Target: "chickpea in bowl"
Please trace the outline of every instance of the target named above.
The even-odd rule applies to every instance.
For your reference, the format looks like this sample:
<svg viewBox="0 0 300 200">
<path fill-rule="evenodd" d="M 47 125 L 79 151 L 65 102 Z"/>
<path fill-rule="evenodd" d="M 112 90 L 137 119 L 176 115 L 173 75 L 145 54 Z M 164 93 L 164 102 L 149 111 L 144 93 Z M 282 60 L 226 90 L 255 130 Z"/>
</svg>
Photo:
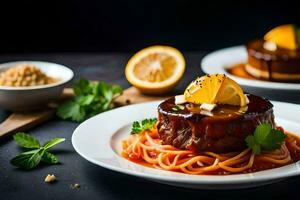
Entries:
<svg viewBox="0 0 300 200">
<path fill-rule="evenodd" d="M 48 76 L 44 73 L 37 67 L 34 65 L 24 64 L 20 64 L 10 68 L 6 71 L 0 73 L 0 85 L 3 86 L 19 87 L 30 86 L 45 85 L 57 82 L 59 80 L 58 79 L 51 77 Z"/>
<path fill-rule="evenodd" d="M 0 64 L 0 107 L 6 109 L 14 111 L 22 111 L 36 109 L 41 107 L 60 98 L 63 89 L 68 82 L 72 80 L 74 74 L 72 70 L 62 65 L 47 62 L 31 61 L 22 61 L 20 62 L 12 62 L 8 63 Z"/>
</svg>

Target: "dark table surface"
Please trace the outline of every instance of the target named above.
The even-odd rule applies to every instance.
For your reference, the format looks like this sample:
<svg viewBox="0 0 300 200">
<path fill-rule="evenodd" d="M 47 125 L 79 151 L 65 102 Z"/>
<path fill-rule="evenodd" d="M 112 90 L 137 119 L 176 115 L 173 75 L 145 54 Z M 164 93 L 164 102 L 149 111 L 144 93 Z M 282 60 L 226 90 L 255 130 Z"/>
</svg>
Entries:
<svg viewBox="0 0 300 200">
<path fill-rule="evenodd" d="M 105 169 L 90 163 L 79 156 L 74 150 L 71 143 L 71 134 L 79 124 L 55 118 L 39 126 L 28 131 L 34 136 L 44 142 L 54 137 L 65 137 L 66 141 L 62 144 L 55 146 L 52 151 L 56 153 L 62 164 L 51 166 L 43 166 L 31 171 L 25 171 L 19 170 L 9 164 L 9 160 L 22 150 L 11 140 L 0 143 L 0 200 L 23 199 L 94 199 L 176 199 L 219 199 L 224 198 L 253 199 L 276 199 L 280 197 L 287 199 L 298 199 L 300 182 L 300 177 L 293 177 L 278 183 L 253 189 L 233 190 L 220 191 L 216 190 L 193 190 L 169 186 L 151 182 L 143 179 L 122 174 Z M 82 77 L 94 80 L 103 80 L 114 83 L 120 84 L 125 88 L 129 86 L 128 82 L 125 79 L 123 71 L 129 55 L 118 53 L 111 54 L 95 53 L 79 53 L 73 54 L 64 53 L 54 54 L 16 55 L 0 55 L 0 63 L 19 60 L 33 60 L 48 61 L 63 64 L 73 69 L 76 75 L 75 79 Z M 200 69 L 200 61 L 207 52 L 186 52 L 187 68 L 184 79 L 174 91 L 174 93 L 182 92 L 186 85 L 197 76 L 203 74 Z M 270 99 L 300 104 L 300 92 L 272 91 L 254 88 L 244 88 L 245 90 Z M 58 181 L 53 184 L 48 184 L 44 183 L 44 179 L 47 174 L 56 174 Z M 82 186 L 78 189 L 72 189 L 70 185 L 78 182 Z M 0 116 L 2 120 L 10 113 L 0 110 Z"/>
</svg>

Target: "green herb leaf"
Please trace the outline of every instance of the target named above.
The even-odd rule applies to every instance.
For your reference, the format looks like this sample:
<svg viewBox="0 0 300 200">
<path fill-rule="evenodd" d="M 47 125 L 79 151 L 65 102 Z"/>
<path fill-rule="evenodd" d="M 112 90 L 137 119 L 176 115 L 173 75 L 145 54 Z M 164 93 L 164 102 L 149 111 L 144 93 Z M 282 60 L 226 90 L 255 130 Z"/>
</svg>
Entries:
<svg viewBox="0 0 300 200">
<path fill-rule="evenodd" d="M 122 87 L 118 85 L 113 85 L 112 84 L 111 89 L 114 95 L 117 94 L 121 94 L 123 91 Z"/>
<path fill-rule="evenodd" d="M 55 145 L 60 143 L 66 140 L 64 139 L 66 138 L 55 138 L 53 139 L 52 139 L 45 144 L 44 147 L 46 150 L 47 150 Z"/>
<path fill-rule="evenodd" d="M 185 106 L 183 105 L 176 105 L 171 109 L 174 111 L 184 110 Z"/>
<path fill-rule="evenodd" d="M 264 143 L 265 138 L 267 137 L 269 133 L 272 129 L 271 125 L 269 124 L 259 124 L 261 125 L 257 126 L 254 132 L 254 136 L 255 140 L 256 141 L 261 144 L 263 141 Z"/>
<path fill-rule="evenodd" d="M 35 167 L 39 164 L 44 153 L 44 149 L 42 148 L 40 148 L 40 149 L 29 152 L 22 153 L 19 155 L 15 157 L 10 161 L 12 165 L 16 166 L 20 168 L 27 169 L 31 169 Z"/>
<path fill-rule="evenodd" d="M 278 130 L 272 129 L 267 136 L 264 141 L 261 142 L 261 145 L 263 149 L 268 150 L 274 150 L 280 148 L 280 147 L 286 138 L 287 136 L 285 134 Z"/>
<path fill-rule="evenodd" d="M 40 148 L 40 144 L 39 144 L 38 140 L 31 136 L 31 135 L 23 133 L 24 132 L 18 132 L 20 133 L 16 133 L 13 137 L 16 143 L 21 146 L 25 148 Z"/>
<path fill-rule="evenodd" d="M 253 135 L 248 135 L 245 140 L 249 148 L 251 148 L 253 153 L 257 155 L 261 153 L 261 149 L 259 144 L 258 143 L 257 144 Z"/>
<path fill-rule="evenodd" d="M 59 107 L 57 111 L 57 115 L 63 119 L 69 119 L 73 121 L 79 122 L 84 120 L 99 113 L 106 111 L 114 107 L 113 100 L 114 97 L 122 93 L 122 88 L 117 85 L 112 85 L 108 84 L 103 81 L 99 82 L 92 82 L 84 79 L 80 79 L 74 86 L 74 92 L 76 96 L 71 100 L 66 102 Z"/>
<path fill-rule="evenodd" d="M 95 96 L 93 95 L 88 95 L 84 96 L 78 96 L 76 100 L 76 103 L 77 101 L 79 105 L 83 106 L 87 106 L 91 104 L 94 100 Z"/>
<path fill-rule="evenodd" d="M 83 95 L 90 94 L 92 90 L 92 86 L 91 86 L 89 81 L 84 79 L 80 79 L 74 86 L 73 88 L 75 95 Z"/>
<path fill-rule="evenodd" d="M 36 139 L 27 134 L 23 133 L 18 133 L 14 137 L 17 143 L 22 146 L 26 148 L 35 148 L 35 149 L 21 153 L 21 154 L 13 158 L 10 162 L 11 164 L 20 168 L 27 169 L 31 169 L 37 166 L 42 161 L 49 164 L 54 164 L 58 163 L 56 156 L 46 151 L 55 145 L 64 141 L 66 140 L 63 138 L 56 138 L 52 139 L 46 143 L 43 147 L 41 147 L 39 141 Z"/>
<path fill-rule="evenodd" d="M 255 130 L 253 135 L 248 135 L 245 140 L 247 145 L 251 149 L 254 154 L 260 154 L 262 149 L 263 150 L 274 150 L 280 148 L 280 147 L 284 141 L 287 136 L 282 132 L 278 130 L 272 128 L 270 124 L 259 124 L 261 125 L 257 126 Z"/>
<path fill-rule="evenodd" d="M 132 127 L 131 134 L 138 134 L 143 131 L 148 130 L 149 130 L 156 124 L 157 120 L 156 118 L 151 118 L 153 119 L 145 119 L 140 122 L 137 121 L 133 122 Z"/>
<path fill-rule="evenodd" d="M 80 104 L 74 101 L 69 101 L 59 106 L 59 107 L 57 111 L 57 115 L 63 119 L 71 119 L 72 121 L 79 122 L 84 120 L 85 118 L 86 113 L 85 112 L 81 107 Z"/>
<path fill-rule="evenodd" d="M 41 158 L 41 161 L 48 164 L 57 164 L 58 162 L 58 161 L 57 157 L 53 154 L 46 151 Z"/>
</svg>

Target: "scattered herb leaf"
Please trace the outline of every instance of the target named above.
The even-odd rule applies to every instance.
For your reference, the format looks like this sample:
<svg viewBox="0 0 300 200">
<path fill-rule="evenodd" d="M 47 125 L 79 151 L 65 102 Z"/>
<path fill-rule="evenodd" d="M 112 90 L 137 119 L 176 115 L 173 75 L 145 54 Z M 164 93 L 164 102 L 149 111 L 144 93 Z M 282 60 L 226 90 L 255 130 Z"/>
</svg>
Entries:
<svg viewBox="0 0 300 200">
<path fill-rule="evenodd" d="M 248 135 L 246 139 L 245 139 L 247 146 L 251 149 L 254 154 L 260 154 L 262 150 L 274 150 L 280 148 L 280 147 L 284 141 L 287 136 L 282 132 L 276 129 L 272 129 L 271 125 L 265 123 L 258 126 L 257 126 L 253 134 L 254 135 Z"/>
<path fill-rule="evenodd" d="M 19 133 L 14 135 L 13 137 L 17 144 L 21 146 L 22 147 L 31 149 L 29 148 L 39 148 L 40 146 L 39 141 L 34 138 L 30 135 L 26 134 L 22 132 Z"/>
<path fill-rule="evenodd" d="M 137 121 L 133 122 L 132 127 L 131 134 L 138 134 L 142 132 L 143 131 L 152 129 L 155 124 L 156 124 L 157 120 L 157 118 L 153 118 L 151 119 L 145 119 L 140 122 Z"/>
<path fill-rule="evenodd" d="M 176 105 L 171 109 L 174 111 L 184 110 L 185 106 L 183 105 Z"/>
<path fill-rule="evenodd" d="M 113 85 L 106 83 L 103 81 L 97 82 L 93 82 L 83 79 L 82 79 L 75 83 L 74 88 L 75 97 L 61 105 L 57 110 L 57 114 L 60 118 L 64 119 L 68 119 L 73 121 L 78 122 L 82 121 L 97 114 L 108 110 L 114 107 L 113 100 L 114 97 L 121 94 L 123 90 L 119 85 Z"/>
<path fill-rule="evenodd" d="M 12 164 L 20 168 L 27 169 L 31 169 L 35 167 L 40 163 L 41 159 L 44 149 L 39 149 L 34 152 L 30 153 L 28 152 L 22 153 L 19 155 L 15 157 L 10 161 L 11 163 Z"/>
<path fill-rule="evenodd" d="M 15 157 L 10 161 L 11 164 L 20 168 L 26 169 L 28 170 L 36 167 L 41 161 L 45 163 L 51 164 L 55 164 L 58 163 L 58 159 L 52 154 L 47 151 L 47 150 L 55 145 L 65 141 L 65 139 L 63 138 L 55 138 L 49 141 L 43 146 L 41 146 L 38 140 L 31 136 L 27 134 L 23 133 L 18 133 L 14 135 L 14 139 L 18 145 L 19 144 L 22 147 L 31 149 L 33 149 L 22 153 Z"/>
<path fill-rule="evenodd" d="M 48 164 L 57 164 L 58 162 L 58 161 L 57 157 L 53 154 L 46 151 L 45 153 L 44 151 L 43 157 L 42 155 L 41 161 Z"/>
<path fill-rule="evenodd" d="M 64 139 L 66 138 L 54 138 L 52 139 L 45 144 L 44 146 L 45 150 L 47 150 L 55 145 L 60 143 L 66 140 Z"/>
</svg>

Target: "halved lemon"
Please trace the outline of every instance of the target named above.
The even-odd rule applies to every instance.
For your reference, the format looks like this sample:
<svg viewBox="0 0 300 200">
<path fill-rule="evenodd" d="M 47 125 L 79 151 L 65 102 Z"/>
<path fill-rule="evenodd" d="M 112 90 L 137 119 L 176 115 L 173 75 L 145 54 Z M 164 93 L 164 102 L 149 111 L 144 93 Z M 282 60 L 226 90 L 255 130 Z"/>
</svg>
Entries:
<svg viewBox="0 0 300 200">
<path fill-rule="evenodd" d="M 223 74 L 211 74 L 213 75 L 208 75 L 200 77 L 193 81 L 186 89 L 184 93 L 185 99 L 189 102 L 197 104 L 209 103 L 210 104 L 226 104 L 240 106 L 246 106 L 247 103 L 246 98 L 241 87 L 233 80 Z"/>
<path fill-rule="evenodd" d="M 143 49 L 130 58 L 126 66 L 125 71 L 126 79 L 134 86 L 139 89 L 142 93 L 149 94 L 161 94 L 170 91 L 179 82 L 183 75 L 185 70 L 185 60 L 181 52 L 176 49 L 172 47 L 166 46 L 153 46 Z"/>
<path fill-rule="evenodd" d="M 279 47 L 288 49 L 293 50 L 297 49 L 299 46 L 297 37 L 298 27 L 292 24 L 285 24 L 287 25 L 282 25 L 274 28 L 267 33 L 264 37 L 264 40 L 275 43 Z"/>
</svg>

